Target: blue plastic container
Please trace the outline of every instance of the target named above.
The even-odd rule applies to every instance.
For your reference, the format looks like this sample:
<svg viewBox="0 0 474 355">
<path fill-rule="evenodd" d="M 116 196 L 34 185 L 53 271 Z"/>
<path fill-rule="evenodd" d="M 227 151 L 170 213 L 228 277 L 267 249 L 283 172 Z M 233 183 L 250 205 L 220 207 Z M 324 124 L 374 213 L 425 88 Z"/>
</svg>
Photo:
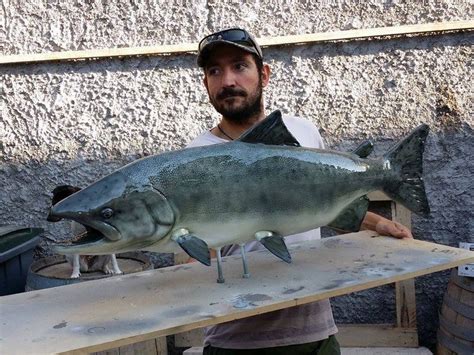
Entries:
<svg viewBox="0 0 474 355">
<path fill-rule="evenodd" d="M 8 295 L 25 291 L 26 278 L 28 271 L 33 259 L 33 250 L 38 244 L 40 239 L 38 235 L 45 231 L 40 228 L 32 228 L 8 225 L 0 225 L 0 296 Z"/>
</svg>

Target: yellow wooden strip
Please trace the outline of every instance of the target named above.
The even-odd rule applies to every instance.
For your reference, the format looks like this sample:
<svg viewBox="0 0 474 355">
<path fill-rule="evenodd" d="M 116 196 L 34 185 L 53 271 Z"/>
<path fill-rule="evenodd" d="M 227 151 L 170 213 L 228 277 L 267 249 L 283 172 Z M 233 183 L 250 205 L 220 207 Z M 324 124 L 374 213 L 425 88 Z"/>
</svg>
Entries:
<svg viewBox="0 0 474 355">
<path fill-rule="evenodd" d="M 190 257 L 188 254 L 183 251 L 184 252 L 179 252 L 174 254 L 174 265 L 186 264 L 187 263 L 190 261 Z"/>
<path fill-rule="evenodd" d="M 176 45 L 164 45 L 141 47 L 132 47 L 116 48 L 100 49 L 73 51 L 52 52 L 48 53 L 28 54 L 24 54 L 4 56 L 0 56 L 0 64 L 18 63 L 51 61 L 72 60 L 90 59 L 108 57 L 116 57 L 165 54 L 197 51 L 197 44 L 178 44 Z"/>
<path fill-rule="evenodd" d="M 269 38 L 262 38 L 257 41 L 261 46 L 277 45 L 316 42 L 354 39 L 362 38 L 413 34 L 420 33 L 446 31 L 474 29 L 474 20 L 467 20 L 461 21 L 445 22 L 422 24 L 406 25 L 385 27 L 366 29 L 359 29 L 310 34 L 284 36 Z"/>
<path fill-rule="evenodd" d="M 273 37 L 264 37 L 257 40 L 261 46 L 267 46 L 284 45 L 302 43 L 311 43 L 342 40 L 348 40 L 371 37 L 379 37 L 422 33 L 466 30 L 470 30 L 474 28 L 474 20 L 445 22 L 421 24 L 350 30 L 298 35 L 281 36 Z M 198 43 L 188 43 L 186 44 L 164 45 L 137 47 L 114 48 L 56 52 L 33 54 L 24 54 L 0 56 L 0 64 L 71 60 L 92 59 L 106 57 L 117 57 L 147 55 L 156 55 L 189 52 L 193 52 L 197 51 Z"/>
</svg>

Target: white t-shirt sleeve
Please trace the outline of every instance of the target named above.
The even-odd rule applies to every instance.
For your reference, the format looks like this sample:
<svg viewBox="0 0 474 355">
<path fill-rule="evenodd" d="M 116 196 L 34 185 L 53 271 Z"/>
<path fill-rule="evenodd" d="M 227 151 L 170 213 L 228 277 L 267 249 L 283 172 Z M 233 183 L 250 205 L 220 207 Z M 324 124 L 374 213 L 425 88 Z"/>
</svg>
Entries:
<svg viewBox="0 0 474 355">
<path fill-rule="evenodd" d="M 199 135 L 185 146 L 187 148 L 205 146 L 215 144 L 224 143 L 229 141 L 227 141 L 214 135 L 209 131 L 205 131 Z"/>
<path fill-rule="evenodd" d="M 298 117 L 290 116 L 283 116 L 283 120 L 288 129 L 303 147 L 313 148 L 324 149 L 324 143 L 317 127 L 311 122 L 307 120 Z"/>
</svg>

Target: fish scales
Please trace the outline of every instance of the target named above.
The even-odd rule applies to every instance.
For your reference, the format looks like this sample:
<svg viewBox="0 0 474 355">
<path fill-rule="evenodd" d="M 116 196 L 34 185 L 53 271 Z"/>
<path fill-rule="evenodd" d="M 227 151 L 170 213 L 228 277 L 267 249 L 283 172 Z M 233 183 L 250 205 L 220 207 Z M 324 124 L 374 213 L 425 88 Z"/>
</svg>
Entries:
<svg viewBox="0 0 474 355">
<path fill-rule="evenodd" d="M 166 191 L 174 191 L 168 200 L 179 214 L 176 218 L 176 228 L 190 228 L 211 246 L 218 246 L 225 237 L 224 244 L 236 240 L 250 240 L 257 230 L 271 230 L 287 235 L 314 228 L 332 221 L 340 211 L 354 200 L 372 190 L 382 186 L 384 177 L 379 174 L 383 169 L 382 163 L 374 160 L 369 163 L 353 156 L 315 149 L 257 145 L 237 142 L 220 145 L 188 149 L 184 156 L 171 153 L 161 157 L 169 161 L 153 161 L 154 165 L 163 166 L 150 180 L 153 187 L 166 195 Z M 226 224 L 233 224 L 237 219 L 242 225 L 236 230 L 230 229 Z M 130 166 L 131 173 L 137 168 Z M 214 242 L 211 238 L 220 240 Z"/>
<path fill-rule="evenodd" d="M 430 212 L 422 178 L 422 155 L 429 128 L 425 125 L 420 126 L 379 159 L 366 159 L 372 149 L 372 142 L 365 142 L 356 149 L 355 154 L 301 147 L 284 125 L 280 112 L 276 111 L 242 135 L 238 141 L 165 153 L 141 159 L 129 164 L 53 206 L 49 214 L 54 219 L 69 218 L 90 227 L 95 233 L 70 245 L 54 247 L 58 253 L 102 254 L 141 250 L 164 252 L 174 252 L 180 247 L 190 255 L 206 265 L 210 264 L 209 248 L 219 249 L 227 244 L 242 244 L 255 238 L 273 253 L 286 262 L 292 261 L 282 237 L 326 225 L 349 231 L 358 229 L 367 210 L 368 203 L 365 195 L 370 191 L 381 190 L 414 212 L 424 214 Z M 219 280 L 223 281 L 222 274 L 219 270 Z"/>
</svg>

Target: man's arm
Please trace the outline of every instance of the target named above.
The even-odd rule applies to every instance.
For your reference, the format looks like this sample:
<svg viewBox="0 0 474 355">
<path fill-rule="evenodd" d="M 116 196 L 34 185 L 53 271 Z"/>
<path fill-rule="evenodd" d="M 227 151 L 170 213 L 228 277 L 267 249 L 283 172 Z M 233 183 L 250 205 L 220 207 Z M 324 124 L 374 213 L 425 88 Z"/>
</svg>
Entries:
<svg viewBox="0 0 474 355">
<path fill-rule="evenodd" d="M 361 230 L 371 230 L 375 231 L 380 234 L 385 235 L 391 236 L 397 238 L 413 238 L 411 231 L 403 225 L 397 222 L 389 220 L 381 216 L 371 212 L 367 212 L 361 226 Z"/>
</svg>

